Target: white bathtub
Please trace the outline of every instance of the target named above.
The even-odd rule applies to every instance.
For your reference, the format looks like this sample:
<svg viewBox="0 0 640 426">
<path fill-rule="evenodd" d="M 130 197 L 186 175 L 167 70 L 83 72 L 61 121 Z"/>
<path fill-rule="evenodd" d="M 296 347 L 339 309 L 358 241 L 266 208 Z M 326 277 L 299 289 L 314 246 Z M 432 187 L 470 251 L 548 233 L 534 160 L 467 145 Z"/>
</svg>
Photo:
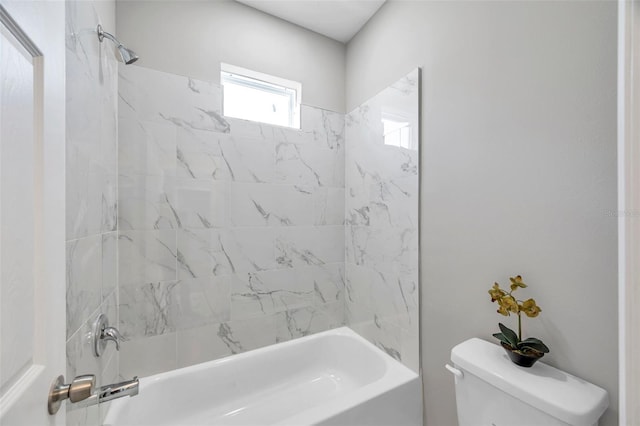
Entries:
<svg viewBox="0 0 640 426">
<path fill-rule="evenodd" d="M 140 379 L 140 391 L 138 396 L 114 400 L 105 419 L 104 426 L 178 425 L 183 426 L 226 425 L 344 425 L 417 426 L 422 424 L 422 403 L 420 379 L 418 375 L 346 327 L 337 329 L 213 361 Z"/>
</svg>

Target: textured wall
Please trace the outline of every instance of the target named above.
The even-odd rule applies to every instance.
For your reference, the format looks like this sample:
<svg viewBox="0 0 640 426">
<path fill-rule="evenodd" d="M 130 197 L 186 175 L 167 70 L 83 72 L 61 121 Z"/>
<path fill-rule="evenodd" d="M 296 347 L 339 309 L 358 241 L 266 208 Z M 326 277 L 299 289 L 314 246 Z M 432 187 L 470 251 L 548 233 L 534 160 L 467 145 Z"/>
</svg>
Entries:
<svg viewBox="0 0 640 426">
<path fill-rule="evenodd" d="M 125 376 L 136 374 L 143 376 L 237 353 L 338 326 L 343 323 L 344 249 L 344 120 L 343 115 L 303 106 L 301 131 L 221 117 L 221 89 L 219 85 L 135 66 L 121 66 L 119 84 L 119 163 L 119 248 L 120 330 L 130 339 L 121 350 L 121 373 Z"/>
<path fill-rule="evenodd" d="M 522 294 L 536 299 L 543 311 L 539 318 L 524 320 L 524 334 L 541 337 L 552 350 L 544 361 L 608 389 L 612 404 L 600 424 L 617 425 L 617 219 L 606 212 L 616 210 L 616 2 L 603 1 L 511 2 L 474 1 L 440 2 L 388 1 L 348 45 L 346 89 L 349 109 L 356 106 L 415 66 L 422 66 L 421 231 L 422 364 L 424 373 L 426 425 L 456 425 L 453 378 L 443 367 L 454 345 L 475 335 L 491 341 L 499 320 L 515 326 L 514 319 L 501 317 L 489 301 L 487 291 L 494 281 L 505 283 L 510 275 L 521 274 L 530 286 Z"/>
<path fill-rule="evenodd" d="M 346 324 L 415 371 L 419 372 L 419 306 L 418 263 L 419 168 L 419 70 L 415 70 L 346 115 L 346 201 Z M 404 129 L 385 134 L 382 120 L 406 124 Z M 391 142 L 400 140 L 400 131 L 407 137 L 405 146 L 393 146 Z"/>
<path fill-rule="evenodd" d="M 115 27 L 115 1 L 67 1 L 66 9 L 66 197 L 67 345 L 67 369 L 65 375 L 67 379 L 83 374 L 96 374 L 98 386 L 116 381 L 118 372 L 118 358 L 113 344 L 109 345 L 105 354 L 100 359 L 94 356 L 89 335 L 92 323 L 101 312 L 107 314 L 112 324 L 117 324 L 117 160 L 117 65 L 112 45 L 99 43 L 95 30 L 99 22 L 109 31 Z M 67 425 L 100 425 L 100 407 L 78 409 L 76 405 L 67 403 Z"/>
</svg>

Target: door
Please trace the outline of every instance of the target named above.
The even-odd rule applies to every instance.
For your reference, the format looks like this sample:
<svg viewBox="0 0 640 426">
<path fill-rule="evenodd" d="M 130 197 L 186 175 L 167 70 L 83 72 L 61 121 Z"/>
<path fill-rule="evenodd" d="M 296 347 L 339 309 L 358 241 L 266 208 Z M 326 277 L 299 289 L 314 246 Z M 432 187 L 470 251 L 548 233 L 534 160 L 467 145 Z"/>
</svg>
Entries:
<svg viewBox="0 0 640 426">
<path fill-rule="evenodd" d="M 64 1 L 10 1 L 0 0 L 0 424 L 4 426 L 15 425 L 52 425 L 64 423 L 64 408 L 54 417 L 47 413 L 47 397 L 52 380 L 65 371 L 65 322 L 64 237 L 64 157 L 65 153 L 64 114 Z"/>
</svg>

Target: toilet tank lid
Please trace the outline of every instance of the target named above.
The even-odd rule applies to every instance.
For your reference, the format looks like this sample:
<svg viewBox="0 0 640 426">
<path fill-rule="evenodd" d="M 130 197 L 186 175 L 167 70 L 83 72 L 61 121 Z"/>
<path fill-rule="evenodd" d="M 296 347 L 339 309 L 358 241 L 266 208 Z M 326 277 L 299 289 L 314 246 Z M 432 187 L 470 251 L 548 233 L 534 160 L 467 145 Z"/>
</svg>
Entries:
<svg viewBox="0 0 640 426">
<path fill-rule="evenodd" d="M 451 352 L 451 359 L 456 366 L 464 371 L 472 374 L 520 400 L 550 415 L 571 425 L 595 424 L 608 406 L 608 395 L 606 390 L 560 370 L 540 362 L 529 368 L 520 367 L 512 363 L 502 347 L 477 338 L 472 338 L 454 347 Z"/>
</svg>

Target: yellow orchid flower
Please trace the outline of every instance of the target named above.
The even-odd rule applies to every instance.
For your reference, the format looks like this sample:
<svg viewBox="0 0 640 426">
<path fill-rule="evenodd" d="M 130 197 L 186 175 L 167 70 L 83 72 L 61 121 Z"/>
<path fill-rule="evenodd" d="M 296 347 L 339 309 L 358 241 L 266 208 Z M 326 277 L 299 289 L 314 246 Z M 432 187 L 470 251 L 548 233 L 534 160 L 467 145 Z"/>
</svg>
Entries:
<svg viewBox="0 0 640 426">
<path fill-rule="evenodd" d="M 505 309 L 509 312 L 512 312 L 517 314 L 519 309 L 518 304 L 514 297 L 510 295 L 505 295 L 507 296 L 502 297 L 498 302 L 500 306 L 501 307 Z"/>
<path fill-rule="evenodd" d="M 506 307 L 502 306 L 499 306 L 497 312 L 501 314 L 501 315 L 508 316 L 510 315 L 509 311 Z"/>
<path fill-rule="evenodd" d="M 498 283 L 494 283 L 494 286 L 487 292 L 489 293 L 491 297 L 491 301 L 494 302 L 501 299 L 502 297 L 506 295 L 506 292 L 501 289 L 500 288 Z"/>
<path fill-rule="evenodd" d="M 537 305 L 534 299 L 529 299 L 525 301 L 524 301 L 522 305 L 521 306 L 521 311 L 525 313 L 528 317 L 537 317 L 541 310 Z"/>
<path fill-rule="evenodd" d="M 511 284 L 510 286 L 512 292 L 518 288 L 525 288 L 528 286 L 522 281 L 522 277 L 519 275 L 515 277 L 510 277 Z"/>
</svg>

